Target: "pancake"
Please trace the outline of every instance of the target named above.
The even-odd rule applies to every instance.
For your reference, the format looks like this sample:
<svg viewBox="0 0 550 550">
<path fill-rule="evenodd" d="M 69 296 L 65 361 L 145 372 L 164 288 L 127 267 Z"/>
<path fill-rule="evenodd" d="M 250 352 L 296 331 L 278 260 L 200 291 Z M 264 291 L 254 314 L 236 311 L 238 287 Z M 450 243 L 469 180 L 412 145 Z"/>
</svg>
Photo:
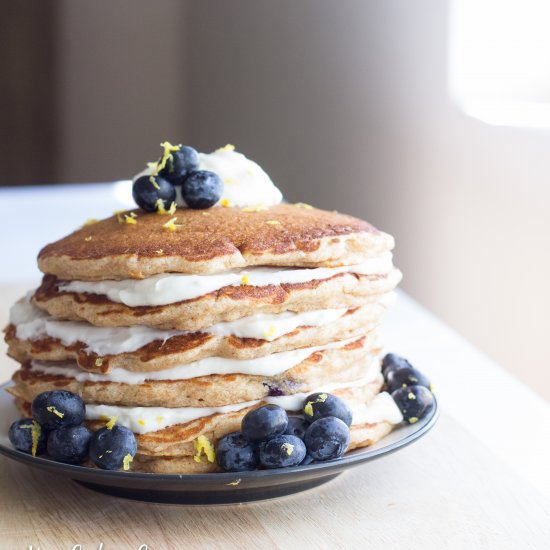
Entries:
<svg viewBox="0 0 550 550">
<path fill-rule="evenodd" d="M 114 216 L 91 225 L 85 226 L 66 237 L 48 245 L 39 252 L 38 261 L 40 270 L 63 279 L 95 280 L 110 279 L 142 278 L 161 273 L 175 272 L 186 273 L 212 273 L 254 265 L 273 266 L 334 266 L 355 264 L 393 248 L 393 238 L 361 220 L 346 215 L 298 205 L 280 204 L 258 211 L 247 208 L 213 208 L 206 211 L 179 208 L 175 214 L 177 227 L 173 232 L 163 227 L 168 217 L 135 209 L 137 224 L 119 223 L 119 219 L 124 220 L 123 215 Z"/>
<path fill-rule="evenodd" d="M 195 441 L 200 436 L 205 436 L 214 446 L 220 438 L 229 433 L 240 430 L 242 418 L 250 410 L 263 404 L 260 404 L 231 413 L 211 415 L 185 424 L 176 425 L 157 431 L 136 435 L 138 450 L 130 470 L 155 473 L 176 473 L 187 474 L 220 471 L 216 464 L 209 461 L 203 456 L 198 456 L 196 461 Z M 371 423 L 357 423 L 350 426 L 351 440 L 348 450 L 371 445 L 389 433 L 395 426 L 385 421 Z M 332 391 L 352 406 L 359 403 L 365 404 L 371 402 L 382 388 L 379 380 L 363 386 Z M 30 416 L 30 402 L 17 398 L 16 403 L 23 416 Z M 85 422 L 93 431 L 105 426 L 105 421 L 94 420 Z"/>
<path fill-rule="evenodd" d="M 88 348 L 86 343 L 78 341 L 64 344 L 61 340 L 45 335 L 32 339 L 21 339 L 17 337 L 16 326 L 10 324 L 6 330 L 5 339 L 8 345 L 8 354 L 21 363 L 33 359 L 44 361 L 56 361 L 75 360 L 80 368 L 88 371 L 104 373 L 114 369 L 121 368 L 134 372 L 150 372 L 165 369 L 210 357 L 219 357 L 237 359 L 250 359 L 299 348 L 323 345 L 331 342 L 364 336 L 375 328 L 381 315 L 385 311 L 386 303 L 380 302 L 369 306 L 350 310 L 338 319 L 322 326 L 300 326 L 291 332 L 272 340 L 226 336 L 201 332 L 184 333 L 166 338 L 166 332 L 158 331 L 159 337 L 133 351 L 99 356 Z M 88 327 L 89 331 L 110 330 L 104 328 Z M 61 327 L 67 322 L 59 321 L 56 326 Z"/>
<path fill-rule="evenodd" d="M 284 311 L 300 312 L 323 309 L 354 308 L 375 302 L 395 288 L 401 279 L 401 274 L 396 268 L 389 273 L 382 275 L 361 275 L 350 273 L 342 273 L 326 279 L 315 280 L 304 283 L 294 283 L 263 286 L 227 286 L 199 297 L 167 305 L 130 307 L 124 304 L 111 301 L 103 295 L 62 291 L 58 287 L 62 281 L 47 274 L 31 300 L 34 305 L 61 319 L 84 320 L 96 326 L 108 327 L 142 325 L 160 328 L 197 331 L 220 322 L 231 321 L 258 313 L 280 313 Z"/>
<path fill-rule="evenodd" d="M 276 375 L 218 374 L 178 380 L 147 380 L 141 383 L 131 384 L 112 381 L 100 381 L 76 379 L 72 373 L 65 375 L 57 373 L 76 365 L 55 365 L 55 374 L 47 373 L 48 365 L 42 365 L 47 372 L 33 371 L 27 363 L 13 375 L 14 386 L 7 389 L 10 393 L 29 402 L 41 392 L 62 389 L 80 395 L 86 403 L 95 403 L 109 405 L 154 407 L 218 407 L 262 399 L 270 395 L 290 395 L 309 391 L 337 380 L 341 383 L 362 378 L 371 366 L 378 370 L 378 348 L 370 349 L 363 338 L 343 347 L 316 351 L 298 364 Z"/>
</svg>

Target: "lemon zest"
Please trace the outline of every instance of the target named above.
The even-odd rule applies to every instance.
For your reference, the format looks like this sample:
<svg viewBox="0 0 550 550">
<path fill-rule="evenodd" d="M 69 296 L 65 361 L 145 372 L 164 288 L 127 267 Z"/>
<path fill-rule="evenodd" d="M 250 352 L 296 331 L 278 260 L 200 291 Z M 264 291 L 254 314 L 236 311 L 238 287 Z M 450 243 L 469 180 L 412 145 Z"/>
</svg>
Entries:
<svg viewBox="0 0 550 550">
<path fill-rule="evenodd" d="M 50 412 L 54 414 L 60 418 L 62 418 L 66 415 L 65 414 L 56 409 L 55 406 L 48 406 L 47 409 Z"/>
<path fill-rule="evenodd" d="M 153 175 L 156 175 L 165 168 L 168 159 L 172 157 L 171 153 L 180 150 L 181 145 L 172 145 L 170 142 L 166 141 L 160 144 L 160 145 L 164 150 L 161 158 L 153 172 Z"/>
<path fill-rule="evenodd" d="M 157 213 L 161 215 L 167 214 L 169 215 L 173 215 L 176 211 L 177 207 L 176 202 L 172 201 L 170 206 L 168 210 L 165 209 L 163 200 L 159 198 L 156 202 L 155 205 L 157 209 Z"/>
<path fill-rule="evenodd" d="M 413 394 L 415 393 L 409 392 L 407 396 L 409 400 L 416 400 L 416 396 Z"/>
<path fill-rule="evenodd" d="M 177 227 L 181 227 L 183 225 L 174 223 L 177 221 L 177 217 L 173 217 L 162 226 L 170 231 L 176 231 Z"/>
<path fill-rule="evenodd" d="M 242 479 L 240 478 L 239 478 L 234 481 L 226 484 L 226 485 L 231 486 L 237 486 L 241 483 Z"/>
<path fill-rule="evenodd" d="M 267 338 L 273 337 L 276 333 L 276 326 L 272 324 L 271 324 L 266 331 L 264 331 L 263 335 Z"/>
<path fill-rule="evenodd" d="M 87 242 L 90 242 L 92 240 L 92 236 L 88 236 L 83 239 Z"/>
<path fill-rule="evenodd" d="M 247 274 L 243 274 L 241 278 L 241 285 L 245 286 L 249 284 L 250 282 L 250 276 Z"/>
<path fill-rule="evenodd" d="M 158 424 L 161 424 L 162 420 L 163 422 L 164 417 L 161 415 L 160 415 L 156 417 L 156 420 Z"/>
<path fill-rule="evenodd" d="M 137 224 L 137 219 L 136 221 L 137 215 L 133 212 L 129 214 L 131 215 L 124 214 L 124 221 L 126 224 L 135 225 Z"/>
<path fill-rule="evenodd" d="M 31 429 L 31 433 L 32 443 L 31 452 L 32 456 L 36 456 L 39 441 L 41 434 L 41 426 L 34 419 L 31 425 L 25 425 L 19 426 L 23 429 Z"/>
<path fill-rule="evenodd" d="M 265 211 L 269 209 L 263 204 L 261 203 L 257 203 L 259 204 L 249 206 L 242 208 L 243 213 L 244 212 L 256 212 Z"/>
<path fill-rule="evenodd" d="M 122 218 L 122 214 L 126 213 L 125 212 L 125 210 L 118 210 L 114 212 L 114 216 L 115 214 L 117 217 L 118 223 L 124 223 L 124 219 Z"/>
<path fill-rule="evenodd" d="M 99 222 L 98 221 L 98 220 L 94 218 L 90 218 L 84 223 L 83 227 L 86 227 L 92 225 Z"/>
<path fill-rule="evenodd" d="M 417 417 L 412 417 L 408 420 L 410 424 L 414 424 L 419 421 L 419 418 Z"/>
<path fill-rule="evenodd" d="M 147 164 L 146 164 L 148 169 L 153 171 L 153 172 L 155 171 L 157 166 L 157 162 L 155 161 L 151 162 L 147 162 Z"/>
<path fill-rule="evenodd" d="M 210 213 L 206 212 L 203 211 L 202 214 L 204 216 L 210 216 Z"/>
<path fill-rule="evenodd" d="M 226 145 L 215 150 L 216 153 L 223 152 L 231 152 L 235 150 L 235 146 L 231 144 L 226 144 Z"/>
<path fill-rule="evenodd" d="M 308 401 L 308 402 L 304 407 L 304 413 L 309 416 L 313 416 L 313 409 L 312 405 L 318 403 L 322 403 L 326 401 L 328 397 L 329 396 L 325 393 L 319 395 L 315 401 Z"/>
<path fill-rule="evenodd" d="M 303 203 L 299 202 L 301 203 L 296 203 L 293 205 L 299 208 L 307 209 L 311 209 L 314 208 L 310 205 L 306 203 Z"/>
<path fill-rule="evenodd" d="M 268 220 L 267 219 L 266 224 L 273 225 L 280 225 L 281 223 L 280 221 L 276 220 Z"/>
<path fill-rule="evenodd" d="M 111 417 L 109 417 L 106 427 L 108 430 L 112 430 L 112 429 L 116 423 L 117 419 L 116 415 Z"/>
<path fill-rule="evenodd" d="M 195 462 L 200 463 L 201 461 L 201 455 L 204 454 L 209 462 L 212 463 L 215 461 L 215 451 L 214 447 L 207 437 L 201 434 L 194 442 L 194 447 L 195 453 L 194 458 Z"/>
<path fill-rule="evenodd" d="M 226 198 L 222 198 L 220 202 L 221 206 L 226 208 L 231 206 L 231 201 L 228 199 Z"/>
<path fill-rule="evenodd" d="M 103 365 L 103 358 L 101 357 L 97 357 L 95 360 L 95 366 L 99 367 Z"/>
<path fill-rule="evenodd" d="M 163 254 L 164 250 L 162 249 L 158 249 L 157 251 L 156 249 L 156 254 L 160 254 L 159 255 Z"/>
<path fill-rule="evenodd" d="M 123 470 L 125 471 L 129 471 L 130 469 L 130 463 L 134 462 L 133 461 L 133 456 L 130 454 L 128 454 L 124 457 L 123 462 Z"/>
<path fill-rule="evenodd" d="M 288 456 L 291 456 L 295 446 L 290 443 L 286 442 L 282 444 L 282 447 L 285 451 Z"/>
<path fill-rule="evenodd" d="M 150 183 L 158 190 L 160 190 L 160 187 L 156 181 L 154 175 L 151 175 L 149 178 Z"/>
<path fill-rule="evenodd" d="M 145 426 L 145 424 L 144 420 L 140 419 L 139 418 L 137 422 L 142 426 Z"/>
</svg>

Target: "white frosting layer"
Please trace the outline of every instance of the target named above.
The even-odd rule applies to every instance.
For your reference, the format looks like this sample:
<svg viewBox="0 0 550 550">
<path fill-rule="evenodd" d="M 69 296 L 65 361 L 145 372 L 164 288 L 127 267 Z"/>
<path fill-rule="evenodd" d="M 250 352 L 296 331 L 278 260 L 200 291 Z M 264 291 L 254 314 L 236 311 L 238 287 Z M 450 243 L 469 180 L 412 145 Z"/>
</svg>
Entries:
<svg viewBox="0 0 550 550">
<path fill-rule="evenodd" d="M 127 427 L 136 433 L 141 434 L 160 430 L 169 426 L 188 422 L 218 413 L 222 414 L 237 411 L 260 403 L 260 400 L 220 407 L 203 407 L 199 408 L 191 407 L 176 408 L 156 407 L 130 407 L 99 405 L 86 405 L 86 417 L 91 420 L 116 417 L 118 423 Z M 384 421 L 394 424 L 399 423 L 402 419 L 401 414 L 389 394 L 380 393 L 369 404 L 362 407 L 358 421 L 355 420 L 355 410 L 351 409 L 354 414 L 354 424 L 360 424 L 365 422 L 364 418 L 370 416 L 372 422 Z M 312 393 L 321 392 L 330 392 L 343 388 L 364 385 L 369 382 L 364 379 L 352 383 L 348 382 L 329 385 L 310 392 L 278 397 L 266 397 L 261 401 L 278 405 L 289 411 L 298 411 L 302 408 L 305 398 Z"/>
<path fill-rule="evenodd" d="M 14 304 L 10 311 L 10 323 L 16 327 L 16 335 L 18 339 L 34 341 L 46 337 L 55 338 L 64 345 L 69 346 L 79 342 L 86 346 L 85 350 L 101 356 L 132 352 L 156 340 L 165 341 L 175 336 L 186 334 L 190 331 L 162 330 L 143 326 L 121 327 L 96 327 L 85 322 L 61 321 L 51 317 L 45 312 L 33 306 L 27 298 Z M 323 326 L 342 317 L 348 311 L 344 309 L 318 310 L 303 313 L 285 312 L 278 314 L 259 314 L 247 317 L 231 322 L 222 322 L 200 331 L 221 336 L 234 336 L 244 338 L 253 338 L 271 341 L 294 330 L 300 326 Z"/>
<path fill-rule="evenodd" d="M 107 374 L 101 374 L 84 371 L 76 366 L 58 365 L 36 361 L 31 362 L 31 371 L 53 375 L 60 375 L 76 379 L 80 382 L 115 382 L 127 384 L 142 384 L 147 381 L 174 380 L 184 380 L 202 376 L 218 374 L 242 374 L 264 376 L 275 376 L 299 364 L 316 351 L 343 347 L 356 339 L 345 340 L 324 345 L 299 349 L 277 353 L 253 359 L 236 359 L 216 357 L 211 357 L 168 369 L 150 372 L 132 372 L 121 368 L 113 369 Z"/>
<path fill-rule="evenodd" d="M 393 269 L 391 252 L 386 252 L 376 258 L 371 258 L 360 264 L 351 266 L 311 268 L 252 267 L 245 270 L 233 270 L 217 274 L 205 275 L 193 275 L 173 273 L 161 274 L 144 279 L 136 279 L 93 281 L 76 281 L 64 282 L 59 285 L 61 291 L 106 295 L 112 302 L 122 303 L 130 307 L 164 305 L 196 298 L 228 286 L 237 286 L 244 283 L 253 286 L 264 286 L 281 284 L 302 283 L 330 278 L 340 273 L 350 273 L 366 275 L 387 274 Z"/>
<path fill-rule="evenodd" d="M 223 148 L 209 154 L 199 153 L 200 162 L 199 170 L 207 170 L 217 173 L 224 183 L 224 191 L 220 201 L 214 206 L 219 206 L 224 203 L 230 206 L 243 207 L 260 205 L 269 206 L 281 203 L 282 195 L 280 191 L 273 183 L 269 177 L 259 165 L 242 154 L 227 148 Z M 134 177 L 134 181 L 139 177 L 152 174 L 153 168 L 147 168 Z M 178 191 L 177 202 L 179 206 L 187 207 Z"/>
</svg>

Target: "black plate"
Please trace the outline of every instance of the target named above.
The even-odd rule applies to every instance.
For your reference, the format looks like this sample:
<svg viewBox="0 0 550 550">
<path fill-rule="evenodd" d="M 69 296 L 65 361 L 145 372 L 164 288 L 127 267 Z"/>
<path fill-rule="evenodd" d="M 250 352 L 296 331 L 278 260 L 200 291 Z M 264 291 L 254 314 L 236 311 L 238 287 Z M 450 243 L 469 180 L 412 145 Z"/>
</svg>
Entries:
<svg viewBox="0 0 550 550">
<path fill-rule="evenodd" d="M 306 490 L 330 481 L 345 470 L 396 451 L 417 440 L 429 431 L 438 419 L 438 401 L 429 415 L 415 424 L 400 426 L 379 442 L 369 448 L 354 450 L 339 459 L 322 463 L 276 470 L 263 470 L 235 473 L 185 474 L 153 474 L 134 472 L 108 471 L 59 463 L 40 457 L 34 457 L 14 449 L 8 439 L 9 424 L 21 416 L 14 405 L 12 397 L 3 390 L 12 383 L 0 385 L 0 453 L 10 458 L 37 468 L 63 475 L 86 487 L 109 495 L 153 502 L 191 504 L 197 505 L 239 503 L 274 498 Z"/>
</svg>

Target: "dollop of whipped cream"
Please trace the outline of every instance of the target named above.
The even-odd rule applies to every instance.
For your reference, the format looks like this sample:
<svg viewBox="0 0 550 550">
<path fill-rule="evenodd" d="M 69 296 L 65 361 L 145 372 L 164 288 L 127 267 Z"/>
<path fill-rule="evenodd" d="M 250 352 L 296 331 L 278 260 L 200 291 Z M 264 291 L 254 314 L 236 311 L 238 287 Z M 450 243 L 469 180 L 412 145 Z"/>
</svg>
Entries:
<svg viewBox="0 0 550 550">
<path fill-rule="evenodd" d="M 236 207 L 252 207 L 256 208 L 266 207 L 278 204 L 282 201 L 282 193 L 274 184 L 265 171 L 255 162 L 235 150 L 234 146 L 228 145 L 208 154 L 199 152 L 200 163 L 199 169 L 215 172 L 222 180 L 224 184 L 224 192 L 220 200 L 215 206 Z M 154 168 L 150 166 L 134 177 L 134 181 L 139 177 L 152 174 Z M 177 206 L 186 207 L 179 188 L 177 186 Z"/>
</svg>

